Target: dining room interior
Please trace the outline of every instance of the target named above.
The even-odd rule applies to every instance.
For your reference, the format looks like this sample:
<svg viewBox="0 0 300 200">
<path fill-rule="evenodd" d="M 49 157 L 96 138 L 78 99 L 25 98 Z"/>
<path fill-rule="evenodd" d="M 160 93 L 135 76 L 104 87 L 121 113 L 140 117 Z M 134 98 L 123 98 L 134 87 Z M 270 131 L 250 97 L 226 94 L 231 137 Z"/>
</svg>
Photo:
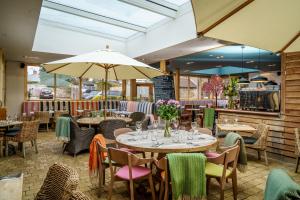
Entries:
<svg viewBox="0 0 300 200">
<path fill-rule="evenodd" d="M 241 0 L 208 1 L 204 0 L 29 0 L 0 0 L 0 200 L 40 200 L 139 199 L 205 199 L 209 200 L 220 199 L 267 200 L 300 199 L 300 175 L 298 171 L 300 159 L 300 141 L 299 137 L 300 121 L 300 1 Z"/>
</svg>

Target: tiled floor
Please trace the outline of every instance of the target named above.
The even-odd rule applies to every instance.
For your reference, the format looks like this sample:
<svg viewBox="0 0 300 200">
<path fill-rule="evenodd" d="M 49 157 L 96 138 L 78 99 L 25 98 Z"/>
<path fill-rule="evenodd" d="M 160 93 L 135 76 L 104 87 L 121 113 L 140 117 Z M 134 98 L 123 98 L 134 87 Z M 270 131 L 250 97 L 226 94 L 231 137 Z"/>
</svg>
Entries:
<svg viewBox="0 0 300 200">
<path fill-rule="evenodd" d="M 53 163 L 58 162 L 71 166 L 76 169 L 80 176 L 80 184 L 79 189 L 89 196 L 92 199 L 106 199 L 106 192 L 102 193 L 101 198 L 97 198 L 97 188 L 96 184 L 92 184 L 88 172 L 88 153 L 81 154 L 74 158 L 71 156 L 66 154 L 62 155 L 62 144 L 55 139 L 54 133 L 39 133 L 38 144 L 39 153 L 35 155 L 34 148 L 31 148 L 30 143 L 26 144 L 27 156 L 25 160 L 19 155 L 9 156 L 11 157 L 0 158 L 0 176 L 16 172 L 24 171 L 23 199 L 34 199 L 35 194 L 37 193 L 44 179 L 48 169 Z M 238 199 L 263 199 L 263 193 L 268 173 L 271 168 L 283 168 L 289 171 L 289 174 L 298 182 L 300 182 L 300 173 L 296 174 L 293 172 L 294 168 L 294 164 L 285 163 L 281 163 L 277 161 L 271 160 L 269 167 L 265 166 L 263 161 L 257 161 L 255 158 L 249 157 L 249 165 L 246 173 L 238 173 Z M 120 183 L 115 186 L 113 194 L 113 199 L 119 200 L 124 199 L 128 199 L 128 195 L 125 183 Z M 218 186 L 216 181 L 212 181 L 210 193 L 207 199 L 219 199 L 218 192 Z M 231 187 L 230 181 L 226 186 L 225 199 L 233 199 Z M 107 184 L 109 181 L 109 175 L 107 175 Z M 145 197 L 140 196 L 139 199 L 145 199 Z"/>
</svg>

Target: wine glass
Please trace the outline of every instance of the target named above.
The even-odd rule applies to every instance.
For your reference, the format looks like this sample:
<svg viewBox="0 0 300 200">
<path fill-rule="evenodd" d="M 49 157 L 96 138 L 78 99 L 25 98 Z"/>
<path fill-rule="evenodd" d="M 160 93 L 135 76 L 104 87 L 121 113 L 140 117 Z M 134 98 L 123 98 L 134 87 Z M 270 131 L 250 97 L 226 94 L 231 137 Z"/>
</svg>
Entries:
<svg viewBox="0 0 300 200">
<path fill-rule="evenodd" d="M 173 123 L 172 121 L 175 131 L 176 134 L 178 131 L 179 124 L 179 120 L 175 119 L 174 118 Z"/>
<path fill-rule="evenodd" d="M 156 129 L 158 128 L 158 120 L 154 120 L 153 123 L 153 128 Z"/>
<path fill-rule="evenodd" d="M 191 125 L 191 127 L 193 131 L 194 134 L 197 128 L 197 122 L 192 122 Z"/>
<path fill-rule="evenodd" d="M 137 121 L 136 124 L 136 129 L 139 134 L 141 133 L 142 127 L 142 122 L 141 121 Z"/>
</svg>

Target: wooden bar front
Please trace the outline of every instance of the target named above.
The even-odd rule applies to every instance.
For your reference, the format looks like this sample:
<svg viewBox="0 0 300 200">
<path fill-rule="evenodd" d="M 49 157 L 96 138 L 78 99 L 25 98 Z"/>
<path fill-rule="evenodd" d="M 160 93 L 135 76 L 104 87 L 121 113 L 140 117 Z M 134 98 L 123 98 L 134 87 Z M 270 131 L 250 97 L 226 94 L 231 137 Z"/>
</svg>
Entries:
<svg viewBox="0 0 300 200">
<path fill-rule="evenodd" d="M 300 128 L 300 52 L 293 53 L 282 54 L 282 68 L 281 72 L 282 76 L 281 93 L 281 112 L 279 113 L 260 112 L 244 111 L 220 109 L 217 109 L 220 118 L 229 118 L 235 119 L 237 115 L 240 123 L 252 125 L 256 125 L 259 123 L 264 123 L 269 125 L 269 135 L 267 141 L 267 149 L 268 153 L 272 154 L 272 157 L 275 157 L 281 160 L 288 160 L 291 158 L 295 158 L 295 137 L 294 128 Z"/>
</svg>

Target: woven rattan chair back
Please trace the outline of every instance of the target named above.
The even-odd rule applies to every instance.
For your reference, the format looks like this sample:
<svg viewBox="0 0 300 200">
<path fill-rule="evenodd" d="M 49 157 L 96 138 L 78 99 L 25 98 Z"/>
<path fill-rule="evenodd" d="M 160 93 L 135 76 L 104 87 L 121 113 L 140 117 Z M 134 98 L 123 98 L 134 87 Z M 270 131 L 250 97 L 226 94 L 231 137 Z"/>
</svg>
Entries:
<svg viewBox="0 0 300 200">
<path fill-rule="evenodd" d="M 99 126 L 100 128 L 100 133 L 102 133 L 105 138 L 110 139 L 115 139 L 114 134 L 114 130 L 121 128 L 125 128 L 126 126 L 126 122 L 124 120 L 118 119 L 108 119 L 110 120 L 105 120 L 101 121 Z"/>
<path fill-rule="evenodd" d="M 90 198 L 88 197 L 80 191 L 74 191 L 73 193 L 72 191 L 71 198 L 70 196 L 69 200 L 90 200 Z"/>
<path fill-rule="evenodd" d="M 132 129 L 128 128 L 120 128 L 115 130 L 114 131 L 114 136 L 116 137 L 122 134 L 123 134 L 133 131 Z"/>
<path fill-rule="evenodd" d="M 50 115 L 48 111 L 39 111 L 34 113 L 35 117 L 35 119 L 39 120 L 41 124 L 48 124 L 50 121 Z"/>
<path fill-rule="evenodd" d="M 132 125 L 136 125 L 134 124 L 138 121 L 142 121 L 144 120 L 146 116 L 145 113 L 141 112 L 133 112 L 130 116 L 130 118 L 133 120 L 129 123 Z"/>
<path fill-rule="evenodd" d="M 61 164 L 55 164 L 50 167 L 46 177 L 42 186 L 40 190 L 35 198 L 35 200 L 69 200 L 73 191 L 76 190 L 77 187 L 79 183 L 79 176 L 77 172 L 73 169 L 68 167 Z"/>
<path fill-rule="evenodd" d="M 257 147 L 258 148 L 262 149 L 262 150 L 266 148 L 267 139 L 269 130 L 269 126 L 268 126 L 264 124 L 259 124 L 257 127 L 257 131 L 254 135 L 253 133 L 253 137 L 257 138 L 257 140 L 253 145 Z"/>
<path fill-rule="evenodd" d="M 23 142 L 30 141 L 37 139 L 38 130 L 39 126 L 39 120 L 36 120 L 32 121 L 24 121 L 22 125 L 22 127 L 20 133 L 15 136 L 15 141 L 19 142 Z"/>
</svg>

